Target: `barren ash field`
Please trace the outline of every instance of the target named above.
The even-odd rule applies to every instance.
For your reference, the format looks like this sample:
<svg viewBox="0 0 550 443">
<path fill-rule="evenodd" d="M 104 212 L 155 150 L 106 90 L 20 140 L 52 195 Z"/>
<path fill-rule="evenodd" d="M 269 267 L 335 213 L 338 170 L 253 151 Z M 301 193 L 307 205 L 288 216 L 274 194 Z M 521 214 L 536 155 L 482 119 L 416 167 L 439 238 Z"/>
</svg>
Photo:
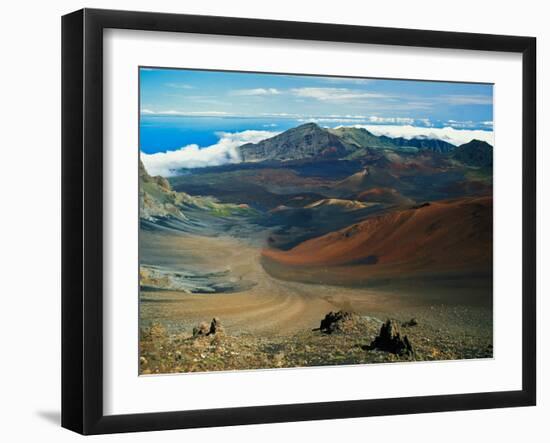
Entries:
<svg viewBox="0 0 550 443">
<path fill-rule="evenodd" d="M 239 162 L 207 167 L 181 169 L 167 177 L 149 174 L 146 161 L 140 165 L 140 374 L 315 366 L 368 363 L 491 358 L 493 338 L 492 252 L 493 248 L 492 145 L 475 139 L 458 146 L 438 139 L 408 140 L 378 136 L 363 128 L 343 127 L 332 129 L 308 122 L 262 140 L 238 146 Z"/>
</svg>

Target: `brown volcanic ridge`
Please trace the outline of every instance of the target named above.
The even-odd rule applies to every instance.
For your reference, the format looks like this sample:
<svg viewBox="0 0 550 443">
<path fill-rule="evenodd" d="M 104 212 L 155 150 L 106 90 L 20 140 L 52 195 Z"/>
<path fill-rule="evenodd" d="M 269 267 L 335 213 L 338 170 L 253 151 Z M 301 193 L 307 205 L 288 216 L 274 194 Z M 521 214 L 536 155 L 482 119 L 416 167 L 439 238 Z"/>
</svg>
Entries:
<svg viewBox="0 0 550 443">
<path fill-rule="evenodd" d="M 341 230 L 308 240 L 287 251 L 265 249 L 262 253 L 263 263 L 266 270 L 276 277 L 311 282 L 342 284 L 367 283 L 370 279 L 411 277 L 425 275 L 431 276 L 452 275 L 468 273 L 490 273 L 492 268 L 492 197 L 473 197 L 427 203 L 409 209 L 399 210 L 370 218 Z"/>
<path fill-rule="evenodd" d="M 396 190 L 392 188 L 380 187 L 376 187 L 359 193 L 356 197 L 357 200 L 363 202 L 381 202 L 393 204 L 404 205 L 411 205 L 415 202 L 413 200 L 406 197 L 401 194 Z"/>
</svg>

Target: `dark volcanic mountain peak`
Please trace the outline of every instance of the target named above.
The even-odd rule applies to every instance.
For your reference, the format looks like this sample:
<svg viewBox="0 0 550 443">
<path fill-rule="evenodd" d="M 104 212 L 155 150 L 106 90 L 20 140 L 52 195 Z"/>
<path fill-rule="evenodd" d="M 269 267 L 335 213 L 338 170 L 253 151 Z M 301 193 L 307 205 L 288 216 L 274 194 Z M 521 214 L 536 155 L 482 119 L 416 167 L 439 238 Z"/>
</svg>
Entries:
<svg viewBox="0 0 550 443">
<path fill-rule="evenodd" d="M 390 138 L 384 138 L 376 136 L 364 128 L 350 127 L 338 127 L 329 131 L 333 133 L 346 143 L 354 145 L 360 148 L 386 148 L 391 149 L 396 147 Z"/>
<path fill-rule="evenodd" d="M 352 134 L 359 135 L 357 134 L 368 135 L 373 135 L 373 133 L 362 127 L 357 127 L 353 126 L 351 127 L 341 126 L 333 129 L 332 132 L 342 135 L 345 134 Z"/>
<path fill-rule="evenodd" d="M 243 162 L 256 162 L 273 161 L 277 162 L 337 159 L 371 161 L 376 157 L 391 155 L 396 152 L 401 154 L 424 155 L 429 151 L 446 157 L 453 156 L 458 160 L 469 165 L 478 166 L 479 159 L 471 159 L 470 151 L 482 151 L 482 166 L 486 166 L 487 157 L 491 157 L 492 165 L 492 151 L 488 155 L 486 147 L 492 148 L 484 142 L 477 140 L 473 140 L 463 148 L 465 154 L 460 152 L 454 153 L 458 148 L 447 141 L 420 136 L 414 138 L 378 136 L 362 127 L 349 127 L 323 128 L 311 122 L 290 129 L 275 136 L 257 143 L 248 143 L 238 149 Z"/>
<path fill-rule="evenodd" d="M 492 167 L 493 163 L 493 147 L 488 143 L 484 141 L 474 139 L 467 143 L 459 146 L 455 150 L 453 156 L 456 159 L 467 165 L 481 167 Z"/>
<path fill-rule="evenodd" d="M 434 139 L 423 136 L 417 136 L 410 139 L 402 137 L 390 138 L 385 136 L 381 136 L 381 138 L 391 140 L 391 142 L 400 147 L 414 147 L 418 149 L 426 149 L 435 152 L 446 154 L 452 152 L 456 147 L 452 144 L 443 140 L 438 139 Z"/>
<path fill-rule="evenodd" d="M 291 129 L 289 130 L 308 130 L 306 129 L 315 130 L 322 130 L 322 128 L 320 126 L 313 122 L 308 122 Z"/>
<path fill-rule="evenodd" d="M 472 139 L 471 141 L 460 146 L 467 146 L 469 145 L 484 146 L 492 148 L 492 146 L 488 143 L 484 141 L 477 139 Z"/>
<path fill-rule="evenodd" d="M 354 148 L 343 141 L 337 136 L 313 123 L 307 123 L 288 130 L 278 135 L 255 144 L 251 143 L 246 144 L 240 147 L 239 151 L 243 161 L 247 162 L 256 161 L 274 160 L 283 161 L 304 159 L 311 158 L 339 158 L 344 156 Z"/>
</svg>

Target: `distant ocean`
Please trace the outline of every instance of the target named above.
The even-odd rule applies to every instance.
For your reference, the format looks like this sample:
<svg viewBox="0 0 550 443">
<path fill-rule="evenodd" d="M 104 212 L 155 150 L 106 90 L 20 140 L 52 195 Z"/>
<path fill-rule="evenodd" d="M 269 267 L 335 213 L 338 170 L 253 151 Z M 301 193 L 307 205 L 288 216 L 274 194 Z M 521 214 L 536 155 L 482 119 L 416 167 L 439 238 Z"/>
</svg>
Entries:
<svg viewBox="0 0 550 443">
<path fill-rule="evenodd" d="M 208 117 L 157 116 L 141 116 L 140 127 L 140 151 L 149 154 L 160 152 L 172 151 L 191 144 L 195 144 L 202 148 L 215 144 L 220 138 L 217 134 L 221 132 L 239 132 L 247 130 L 255 130 L 281 132 L 304 123 L 300 120 L 286 118 L 282 119 L 266 118 Z"/>
</svg>

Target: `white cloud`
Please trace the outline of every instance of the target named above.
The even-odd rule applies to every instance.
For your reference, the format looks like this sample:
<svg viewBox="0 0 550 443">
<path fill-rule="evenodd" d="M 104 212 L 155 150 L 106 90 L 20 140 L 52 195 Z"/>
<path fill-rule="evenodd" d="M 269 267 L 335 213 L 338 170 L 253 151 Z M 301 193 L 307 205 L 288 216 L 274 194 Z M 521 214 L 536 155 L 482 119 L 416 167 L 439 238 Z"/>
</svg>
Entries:
<svg viewBox="0 0 550 443">
<path fill-rule="evenodd" d="M 447 120 L 447 125 L 452 127 L 455 128 L 460 128 L 464 129 L 473 128 L 477 126 L 477 123 L 471 120 L 463 121 L 451 120 Z"/>
<path fill-rule="evenodd" d="M 298 119 L 298 121 L 303 122 L 326 123 L 349 123 L 364 124 L 371 123 L 381 125 L 395 124 L 398 125 L 413 125 L 416 121 L 426 126 L 433 126 L 429 119 L 415 119 L 407 117 L 383 117 L 375 116 L 353 115 L 329 115 L 320 117 L 314 116 L 303 116 Z"/>
<path fill-rule="evenodd" d="M 155 112 L 151 110 L 147 109 L 141 109 L 141 114 L 155 114 Z"/>
<path fill-rule="evenodd" d="M 312 87 L 304 87 L 302 88 L 297 88 L 291 89 L 291 93 L 299 97 L 311 98 L 323 101 L 345 101 L 359 99 L 386 98 L 387 96 L 383 94 L 370 93 L 359 90 L 346 88 L 334 88 Z"/>
<path fill-rule="evenodd" d="M 194 86 L 190 85 L 191 84 L 179 83 L 167 83 L 164 85 L 171 88 L 182 89 L 194 89 Z"/>
<path fill-rule="evenodd" d="M 320 78 L 317 80 L 321 80 L 326 83 L 330 83 L 334 84 L 334 83 L 357 84 L 361 84 L 361 85 L 365 84 L 372 83 L 373 79 L 359 78 L 337 77 L 323 77 L 325 78 Z"/>
<path fill-rule="evenodd" d="M 371 122 L 380 124 L 383 123 L 388 124 L 386 123 L 406 124 L 410 124 L 414 123 L 414 119 L 413 118 L 403 117 L 385 117 L 371 116 L 367 119 Z"/>
<path fill-rule="evenodd" d="M 453 105 L 492 105 L 493 101 L 492 96 L 476 95 L 444 95 L 440 97 L 441 102 Z"/>
<path fill-rule="evenodd" d="M 247 96 L 255 96 L 278 95 L 282 92 L 275 88 L 255 88 L 253 89 L 240 89 L 231 91 L 230 95 Z"/>
<path fill-rule="evenodd" d="M 354 127 L 361 127 L 366 129 L 375 135 L 379 136 L 384 135 L 390 137 L 402 137 L 408 139 L 423 137 L 433 139 L 438 139 L 446 141 L 457 146 L 468 142 L 474 139 L 481 140 L 493 145 L 493 132 L 484 130 L 458 129 L 451 127 L 438 128 L 428 127 L 420 127 L 408 125 L 354 125 Z"/>
<path fill-rule="evenodd" d="M 265 117 L 273 117 L 290 118 L 294 118 L 301 117 L 301 115 L 300 114 L 280 113 L 263 113 L 259 114 Z"/>
<path fill-rule="evenodd" d="M 296 119 L 301 123 L 315 123 L 319 124 L 332 123 L 357 123 L 358 119 L 342 117 L 327 118 L 323 117 L 307 117 L 303 118 Z"/>
<path fill-rule="evenodd" d="M 180 168 L 196 168 L 210 166 L 216 166 L 231 163 L 239 163 L 241 159 L 239 154 L 237 148 L 242 145 L 250 142 L 255 143 L 273 136 L 278 132 L 266 131 L 247 130 L 242 132 L 232 133 L 223 132 L 218 134 L 220 138 L 216 144 L 202 148 L 195 144 L 188 145 L 177 150 L 159 153 L 149 154 L 141 153 L 141 158 L 149 174 L 154 175 L 159 175 L 167 177 L 175 175 Z"/>
</svg>

